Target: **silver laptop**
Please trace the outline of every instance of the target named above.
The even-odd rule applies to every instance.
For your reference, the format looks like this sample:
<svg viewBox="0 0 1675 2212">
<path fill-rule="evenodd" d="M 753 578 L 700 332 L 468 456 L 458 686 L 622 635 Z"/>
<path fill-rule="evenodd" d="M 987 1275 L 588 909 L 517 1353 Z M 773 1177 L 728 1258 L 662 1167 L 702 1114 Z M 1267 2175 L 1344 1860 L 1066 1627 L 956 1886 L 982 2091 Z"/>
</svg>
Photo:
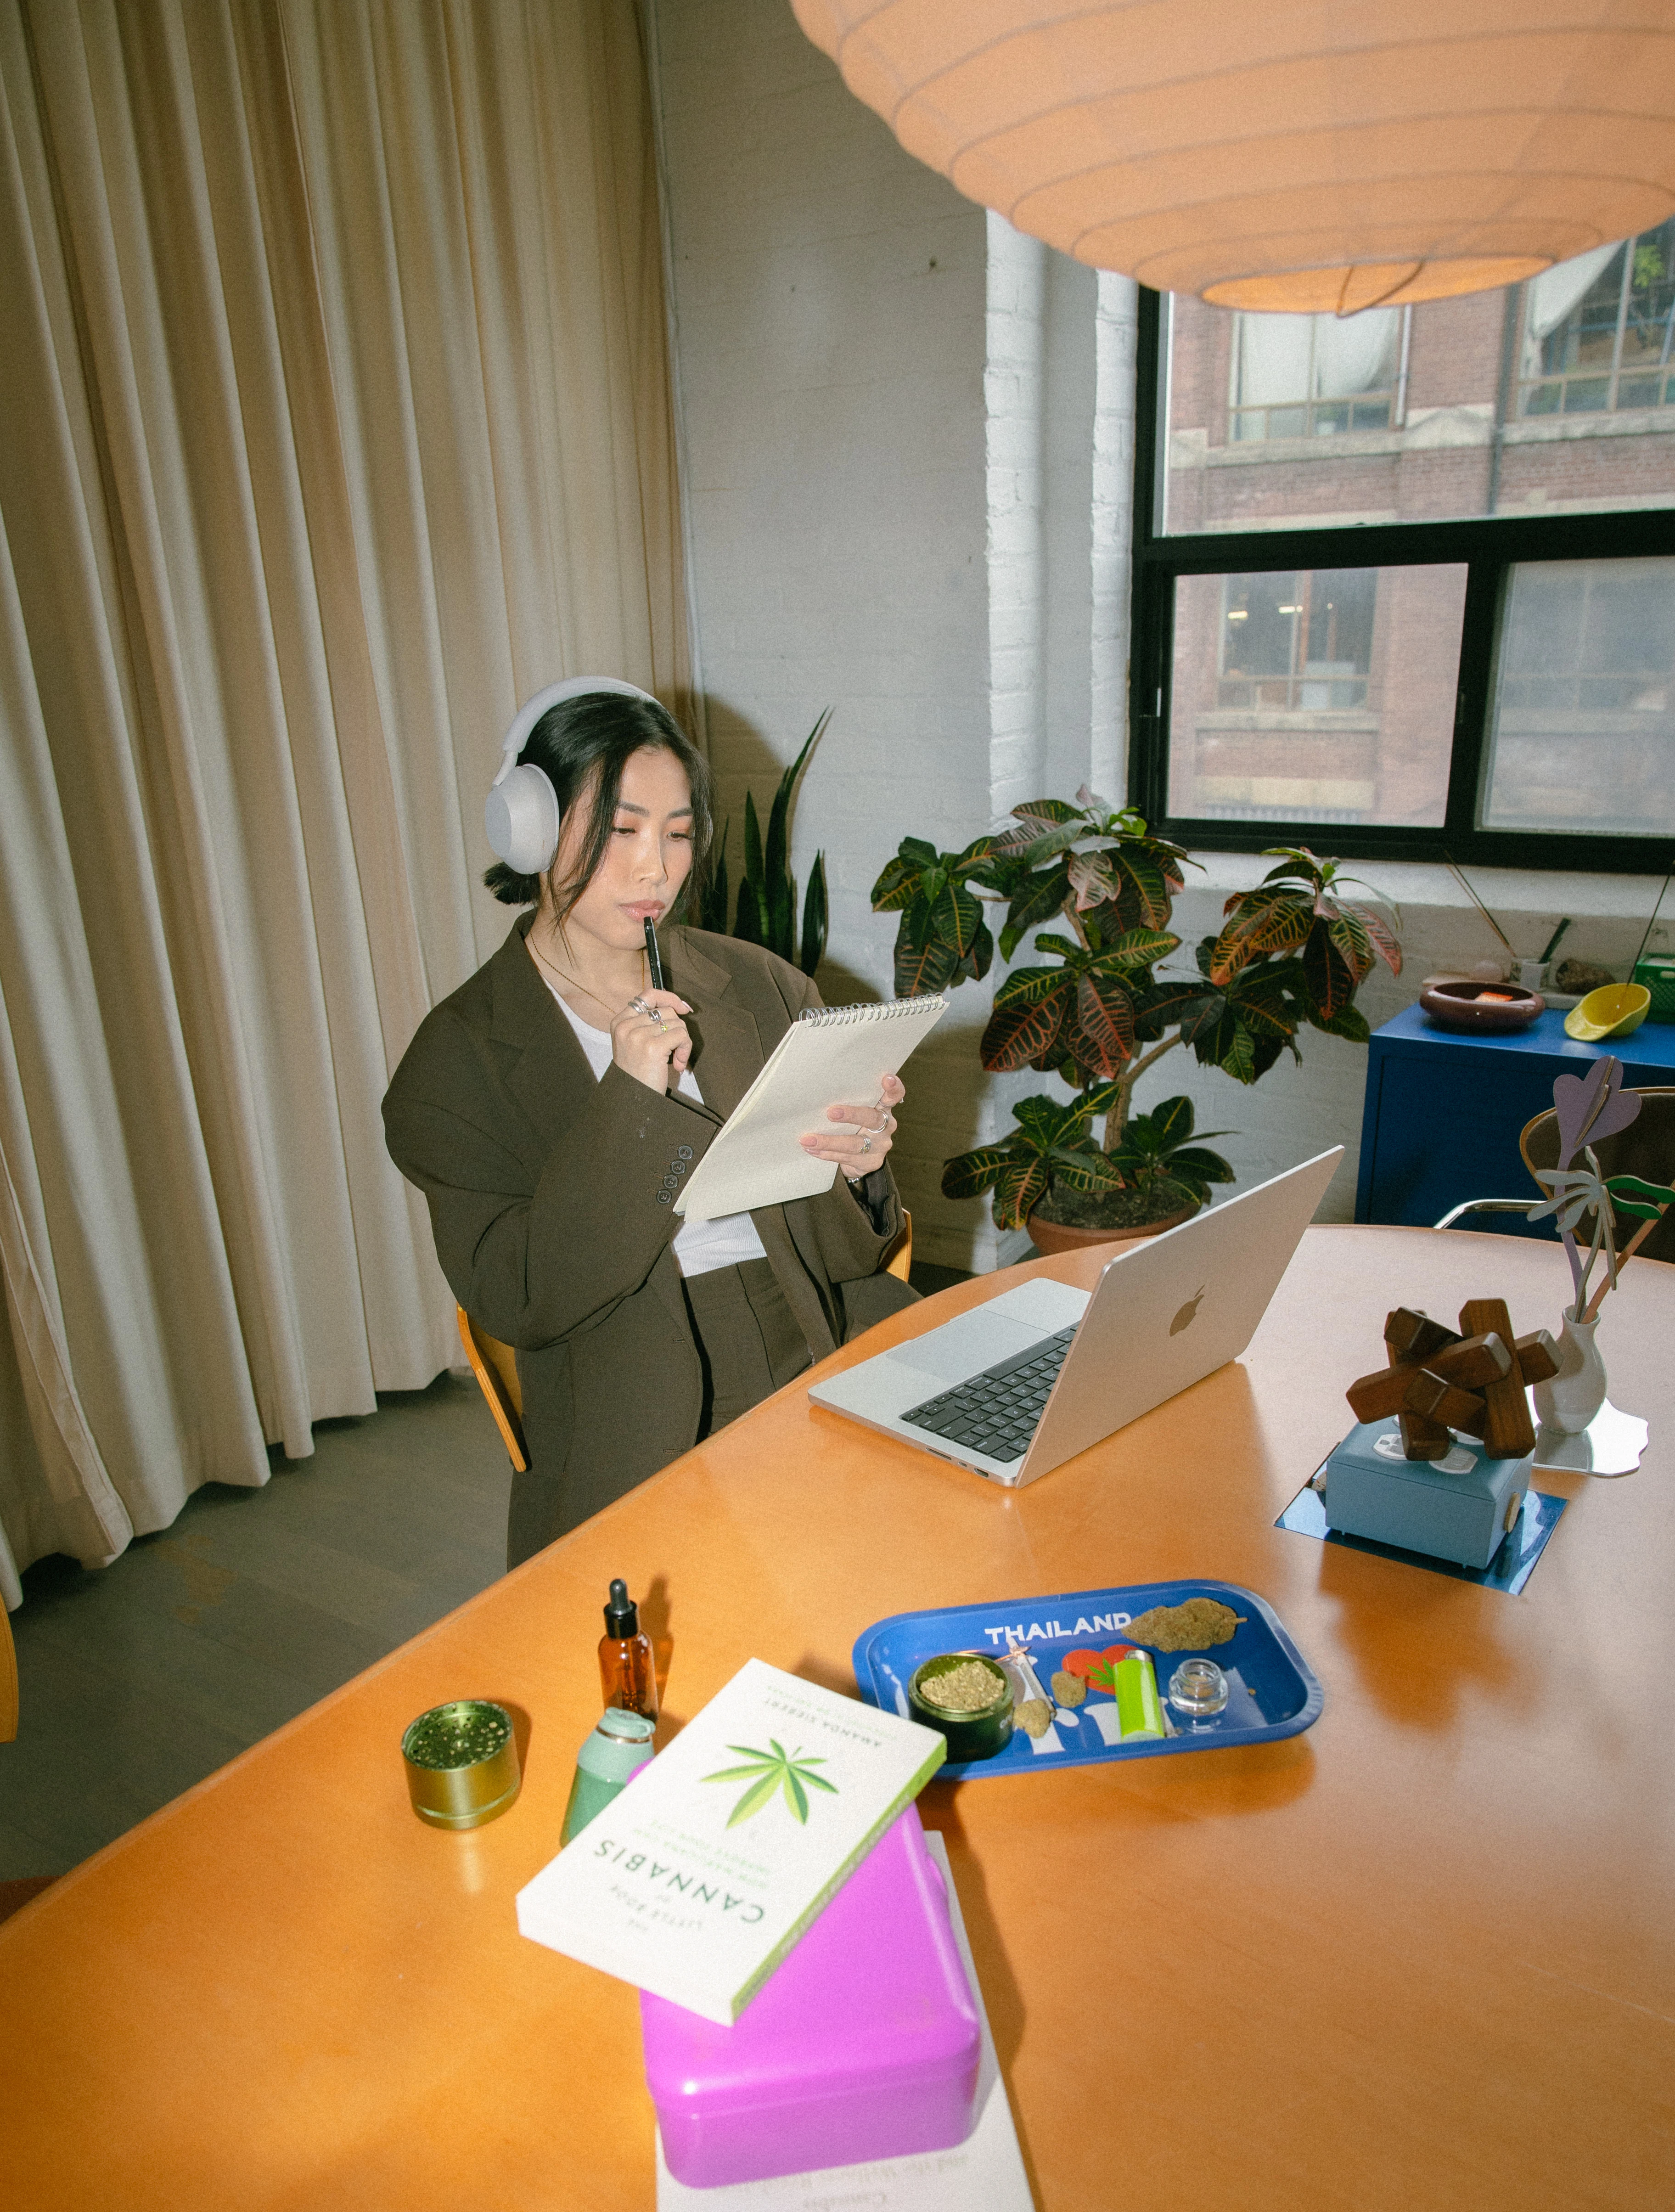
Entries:
<svg viewBox="0 0 1675 2212">
<path fill-rule="evenodd" d="M 1159 1236 L 1133 1244 L 1106 1265 L 1091 1295 L 1041 1278 L 1020 1285 L 904 1345 L 810 1387 L 810 1400 L 1012 1487 L 1035 1480 L 1236 1357 L 1247 1347 L 1344 1154 L 1340 1146 Z"/>
</svg>

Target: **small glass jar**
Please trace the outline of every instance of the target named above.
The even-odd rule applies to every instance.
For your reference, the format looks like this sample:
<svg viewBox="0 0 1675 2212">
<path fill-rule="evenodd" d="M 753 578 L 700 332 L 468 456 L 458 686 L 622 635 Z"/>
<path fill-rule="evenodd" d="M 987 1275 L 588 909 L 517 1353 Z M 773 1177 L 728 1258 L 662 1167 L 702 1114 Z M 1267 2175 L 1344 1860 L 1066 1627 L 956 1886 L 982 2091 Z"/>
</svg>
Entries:
<svg viewBox="0 0 1675 2212">
<path fill-rule="evenodd" d="M 1168 1701 L 1172 1710 L 1196 1726 L 1225 1711 L 1229 1699 L 1229 1684 L 1224 1672 L 1217 1663 L 1201 1656 L 1184 1659 L 1175 1668 L 1168 1683 Z"/>
<path fill-rule="evenodd" d="M 1005 1748 L 1013 1733 L 1014 1698 L 1012 1686 L 1004 1670 L 986 1654 L 966 1652 L 939 1655 L 921 1663 L 907 1686 L 911 1717 L 938 1730 L 947 1740 L 949 1761 L 960 1763 L 992 1758 Z M 925 1686 L 939 1676 L 974 1663 L 993 1679 L 994 1696 L 977 1708 L 951 1708 L 924 1696 Z"/>
</svg>

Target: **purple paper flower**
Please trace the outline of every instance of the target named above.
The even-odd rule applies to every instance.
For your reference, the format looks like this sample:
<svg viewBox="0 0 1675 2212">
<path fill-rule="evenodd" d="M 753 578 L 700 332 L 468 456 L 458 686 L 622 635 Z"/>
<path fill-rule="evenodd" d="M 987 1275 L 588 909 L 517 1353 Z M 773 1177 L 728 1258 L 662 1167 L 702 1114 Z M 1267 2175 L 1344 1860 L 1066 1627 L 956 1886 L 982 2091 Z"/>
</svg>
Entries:
<svg viewBox="0 0 1675 2212">
<path fill-rule="evenodd" d="M 1561 1146 L 1557 1175 L 1538 1176 L 1557 1196 L 1565 1182 L 1579 1182 L 1581 1176 L 1566 1176 L 1579 1150 L 1629 1127 L 1640 1113 L 1642 1098 L 1637 1091 L 1622 1090 L 1623 1065 L 1613 1056 L 1604 1055 L 1581 1077 L 1562 1073 L 1553 1085 L 1554 1106 Z M 1581 1319 L 1588 1273 L 1602 1245 L 1606 1252 L 1608 1282 L 1616 1284 L 1616 1264 L 1610 1207 L 1596 1213 L 1594 1235 L 1586 1263 L 1581 1258 L 1573 1229 L 1586 1207 L 1555 1206 L 1551 1203 L 1532 1211 L 1531 1218 L 1556 1209 L 1573 1281 L 1575 1317 Z M 1596 1186 L 1599 1176 L 1597 1160 L 1590 1149 L 1587 1155 Z"/>
<path fill-rule="evenodd" d="M 1626 1127 L 1639 1115 L 1642 1102 L 1639 1092 L 1622 1090 L 1623 1064 L 1610 1054 L 1600 1057 L 1585 1077 L 1561 1074 L 1553 1084 L 1553 1100 L 1560 1141 L 1559 1168 L 1568 1169 L 1584 1140 L 1596 1142 Z"/>
</svg>

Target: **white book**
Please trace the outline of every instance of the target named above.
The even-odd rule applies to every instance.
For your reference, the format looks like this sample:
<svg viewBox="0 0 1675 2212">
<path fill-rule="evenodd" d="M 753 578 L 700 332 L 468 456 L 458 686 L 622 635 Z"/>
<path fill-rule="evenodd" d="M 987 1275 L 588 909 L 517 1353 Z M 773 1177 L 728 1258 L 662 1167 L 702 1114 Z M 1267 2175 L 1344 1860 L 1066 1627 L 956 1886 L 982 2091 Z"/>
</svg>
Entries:
<svg viewBox="0 0 1675 2212">
<path fill-rule="evenodd" d="M 975 2106 L 979 2118 L 970 2137 L 954 2148 L 765 2180 L 702 2188 L 683 2185 L 669 2173 L 658 2137 L 656 2212 L 808 2212 L 810 2206 L 883 2208 L 883 2212 L 1035 2212 L 1032 2197 L 943 1838 L 927 1829 L 924 1840 L 946 1884 L 952 1929 L 980 2015 L 981 2047 Z"/>
<path fill-rule="evenodd" d="M 944 1759 L 945 1740 L 937 1733 L 751 1659 L 647 1767 L 517 1895 L 520 1933 L 725 2026 L 733 2021 L 866 1853 Z"/>
<path fill-rule="evenodd" d="M 807 1012 L 788 1030 L 674 1200 L 674 1211 L 695 1223 L 817 1194 L 831 1188 L 836 1164 L 812 1157 L 798 1142 L 803 1134 L 833 1132 L 826 1110 L 834 1104 L 877 1105 L 881 1075 L 896 1073 L 948 1007 L 945 997 L 927 996 Z"/>
</svg>

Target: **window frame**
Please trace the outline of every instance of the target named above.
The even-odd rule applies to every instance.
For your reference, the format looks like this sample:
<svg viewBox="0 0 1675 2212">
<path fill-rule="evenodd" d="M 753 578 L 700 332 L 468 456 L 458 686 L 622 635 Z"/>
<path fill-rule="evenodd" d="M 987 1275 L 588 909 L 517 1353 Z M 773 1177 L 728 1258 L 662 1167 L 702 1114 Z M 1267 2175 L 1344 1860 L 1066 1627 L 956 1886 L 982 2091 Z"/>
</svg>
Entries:
<svg viewBox="0 0 1675 2212">
<path fill-rule="evenodd" d="M 1168 427 L 1159 404 L 1162 306 L 1159 294 L 1141 287 L 1138 296 L 1133 502 L 1128 799 L 1162 836 L 1200 850 L 1255 853 L 1278 844 L 1312 842 L 1345 858 L 1456 862 L 1534 870 L 1662 875 L 1675 853 L 1670 835 L 1512 831 L 1476 826 L 1490 733 L 1492 682 L 1501 606 L 1511 568 L 1539 562 L 1675 556 L 1675 507 L 1542 517 L 1502 517 L 1160 536 L 1156 525 Z M 1271 820 L 1242 822 L 1172 815 L 1167 806 L 1175 580 L 1185 575 L 1303 569 L 1424 566 L 1463 563 L 1467 570 L 1445 822 L 1435 827 Z M 1508 304 L 1505 368 L 1523 322 L 1523 287 Z"/>
</svg>

